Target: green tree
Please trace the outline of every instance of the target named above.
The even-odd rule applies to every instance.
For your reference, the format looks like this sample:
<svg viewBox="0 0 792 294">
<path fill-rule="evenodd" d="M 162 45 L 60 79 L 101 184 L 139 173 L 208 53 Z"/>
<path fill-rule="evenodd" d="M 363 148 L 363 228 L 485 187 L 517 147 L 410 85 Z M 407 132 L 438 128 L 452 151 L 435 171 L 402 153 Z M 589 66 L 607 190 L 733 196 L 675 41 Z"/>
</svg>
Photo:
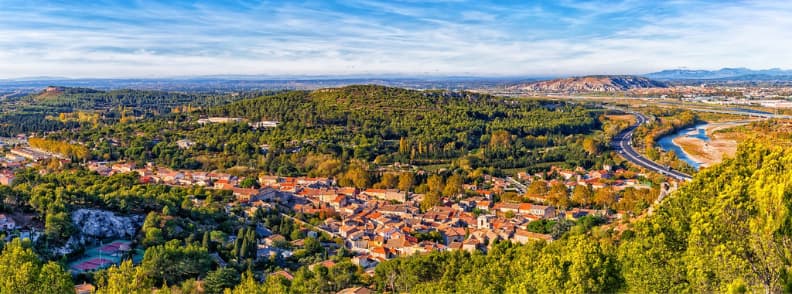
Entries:
<svg viewBox="0 0 792 294">
<path fill-rule="evenodd" d="M 74 286 L 71 275 L 58 264 L 54 262 L 48 262 L 43 265 L 40 271 L 38 281 L 38 288 L 36 292 L 41 293 L 67 293 L 74 290 Z"/>
<path fill-rule="evenodd" d="M 256 294 L 275 293 L 279 292 L 268 292 L 267 290 L 271 291 L 275 289 L 269 289 L 260 284 L 256 281 L 252 272 L 249 271 L 242 274 L 241 282 L 232 290 L 232 294 Z M 285 293 L 288 291 L 284 288 L 282 288 L 283 292 L 278 293 Z"/>
<path fill-rule="evenodd" d="M 242 188 L 260 188 L 260 186 L 256 178 L 252 177 L 245 177 L 239 184 L 239 186 Z"/>
<path fill-rule="evenodd" d="M 104 274 L 100 276 L 97 293 L 105 293 L 109 294 L 120 293 L 149 293 L 152 285 L 144 275 L 142 268 L 133 266 L 131 260 L 127 260 L 122 262 L 120 266 L 113 266 L 107 269 Z"/>
<path fill-rule="evenodd" d="M 30 247 L 29 243 L 15 239 L 6 244 L 0 256 L 0 293 L 65 293 L 73 291 L 73 284 L 70 275 L 66 272 L 57 263 L 49 262 L 44 265 Z"/>
<path fill-rule="evenodd" d="M 208 273 L 204 282 L 204 289 L 207 294 L 216 294 L 223 293 L 225 289 L 231 289 L 235 287 L 240 282 L 240 278 L 239 273 L 235 270 L 231 268 L 220 268 L 216 270 Z"/>
</svg>

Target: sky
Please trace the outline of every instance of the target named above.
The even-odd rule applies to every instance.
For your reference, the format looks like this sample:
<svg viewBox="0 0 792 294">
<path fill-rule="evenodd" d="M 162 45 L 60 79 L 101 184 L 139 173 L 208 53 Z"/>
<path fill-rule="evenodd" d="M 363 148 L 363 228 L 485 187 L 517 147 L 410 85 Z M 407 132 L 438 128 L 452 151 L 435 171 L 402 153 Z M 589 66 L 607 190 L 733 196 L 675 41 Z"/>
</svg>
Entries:
<svg viewBox="0 0 792 294">
<path fill-rule="evenodd" d="M 433 76 L 552 76 L 599 74 L 637 74 L 675 68 L 716 69 L 724 67 L 773 68 L 792 69 L 792 1 L 695 1 L 675 0 L 653 1 L 616 0 L 596 1 L 557 0 L 549 1 L 429 0 L 380 1 L 375 0 L 323 1 L 66 1 L 0 0 L 0 78 L 45 76 L 80 78 L 149 78 L 212 75 L 410 75 Z"/>
</svg>

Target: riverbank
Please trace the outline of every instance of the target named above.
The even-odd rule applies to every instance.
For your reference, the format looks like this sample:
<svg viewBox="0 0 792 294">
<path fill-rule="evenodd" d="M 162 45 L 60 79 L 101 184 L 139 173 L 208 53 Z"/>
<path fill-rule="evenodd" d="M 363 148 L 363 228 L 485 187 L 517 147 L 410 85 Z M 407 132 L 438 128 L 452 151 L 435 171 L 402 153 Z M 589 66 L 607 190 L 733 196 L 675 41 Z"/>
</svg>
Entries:
<svg viewBox="0 0 792 294">
<path fill-rule="evenodd" d="M 736 153 L 738 142 L 731 137 L 719 133 L 716 131 L 743 125 L 749 123 L 749 121 L 741 121 L 737 122 L 732 122 L 712 123 L 703 128 L 707 138 L 702 138 L 699 136 L 678 136 L 671 141 L 675 144 L 680 147 L 687 157 L 699 163 L 701 167 L 707 167 L 721 162 L 726 157 L 731 157 Z"/>
</svg>

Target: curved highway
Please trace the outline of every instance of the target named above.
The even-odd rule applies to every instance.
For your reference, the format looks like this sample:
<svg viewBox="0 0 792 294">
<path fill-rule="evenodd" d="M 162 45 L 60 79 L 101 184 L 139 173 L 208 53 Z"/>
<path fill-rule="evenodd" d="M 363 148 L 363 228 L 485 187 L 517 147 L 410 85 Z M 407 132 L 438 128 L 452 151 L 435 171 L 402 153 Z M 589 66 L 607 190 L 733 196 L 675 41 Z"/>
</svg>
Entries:
<svg viewBox="0 0 792 294">
<path fill-rule="evenodd" d="M 633 133 L 638 126 L 647 122 L 647 118 L 642 114 L 634 112 L 629 112 L 637 117 L 637 123 L 626 129 L 613 138 L 611 145 L 622 157 L 634 164 L 655 172 L 680 180 L 688 181 L 692 179 L 692 176 L 670 169 L 647 158 L 635 151 L 632 145 L 632 141 Z"/>
</svg>

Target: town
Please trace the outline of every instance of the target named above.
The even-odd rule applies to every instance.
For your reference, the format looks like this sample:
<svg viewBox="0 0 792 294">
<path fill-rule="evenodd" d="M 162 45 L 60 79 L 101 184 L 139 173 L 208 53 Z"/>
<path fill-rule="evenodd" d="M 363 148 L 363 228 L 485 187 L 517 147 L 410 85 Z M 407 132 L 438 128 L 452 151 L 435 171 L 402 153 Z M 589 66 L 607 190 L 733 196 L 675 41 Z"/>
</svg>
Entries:
<svg viewBox="0 0 792 294">
<path fill-rule="evenodd" d="M 83 164 L 85 168 L 104 176 L 127 173 L 135 174 L 141 183 L 187 187 L 194 186 L 230 191 L 236 200 L 226 204 L 225 212 L 241 219 L 251 219 L 257 212 L 276 213 L 301 223 L 310 237 L 325 234 L 329 239 L 342 240 L 338 243 L 323 243 L 331 253 L 337 251 L 339 244 L 357 255 L 351 260 L 371 273 L 378 263 L 396 257 L 428 252 L 457 250 L 486 252 L 491 245 L 501 241 L 524 244 L 532 240 L 551 242 L 563 234 L 563 227 L 557 224 L 584 218 L 595 218 L 603 223 L 617 223 L 623 218 L 628 218 L 634 213 L 616 209 L 616 193 L 626 189 L 650 191 L 653 187 L 644 180 L 645 175 L 606 165 L 596 170 L 552 168 L 545 172 L 530 174 L 521 171 L 514 177 L 497 177 L 485 175 L 484 182 L 477 184 L 462 184 L 460 193 L 441 199 L 438 205 L 422 209 L 421 202 L 426 195 L 393 189 L 358 188 L 338 185 L 334 178 L 308 177 L 286 177 L 262 175 L 257 178 L 236 177 L 231 174 L 188 170 L 176 170 L 151 164 L 139 166 L 131 162 L 113 162 L 89 161 Z M 1 161 L 4 168 L 0 174 L 0 184 L 9 185 L 14 181 L 13 171 L 18 168 L 39 166 L 46 162 L 69 162 L 61 156 L 28 146 L 19 138 L 4 141 L 25 147 L 12 147 Z M 285 237 L 273 233 L 261 224 L 252 224 L 258 227 L 257 258 L 270 258 L 274 253 L 283 258 L 289 257 L 293 252 L 275 245 Z M 298 215 L 320 215 L 321 223 L 311 224 L 293 216 Z M 7 232 L 16 229 L 13 220 L 0 215 L 3 227 Z M 588 191 L 588 199 L 571 201 L 576 188 Z M 565 200 L 553 199 L 549 192 L 560 190 Z M 94 270 L 112 265 L 105 263 L 80 270 Z M 204 200 L 193 198 L 193 204 L 200 206 Z M 594 196 L 607 189 L 604 198 Z M 561 229 L 548 230 L 554 224 Z M 294 240 L 292 244 L 299 245 L 301 240 Z"/>
</svg>

